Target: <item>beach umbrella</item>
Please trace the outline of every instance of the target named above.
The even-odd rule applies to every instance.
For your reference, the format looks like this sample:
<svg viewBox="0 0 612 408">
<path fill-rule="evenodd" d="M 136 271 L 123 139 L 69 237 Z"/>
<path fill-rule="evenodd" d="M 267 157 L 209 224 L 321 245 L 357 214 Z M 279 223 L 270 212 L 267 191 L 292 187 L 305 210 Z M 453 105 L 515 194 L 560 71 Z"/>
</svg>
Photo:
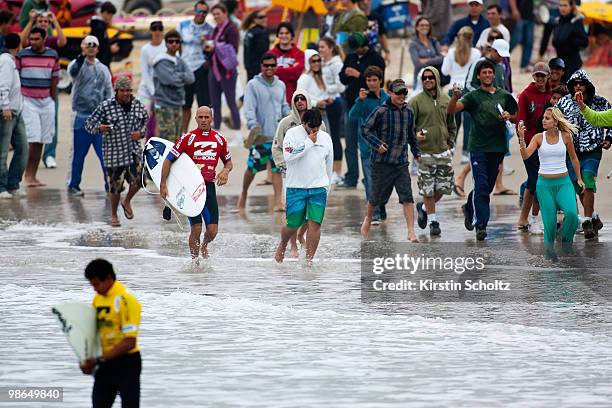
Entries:
<svg viewBox="0 0 612 408">
<path fill-rule="evenodd" d="M 312 8 L 316 14 L 322 15 L 328 13 L 324 5 L 322 0 L 272 0 L 272 5 L 278 6 L 302 13 L 307 11 L 310 8 Z"/>
<path fill-rule="evenodd" d="M 585 16 L 585 23 L 595 22 L 612 23 L 612 3 L 608 2 L 598 1 L 588 1 L 590 2 L 583 1 L 581 5 L 578 8 L 581 13 Z"/>
</svg>

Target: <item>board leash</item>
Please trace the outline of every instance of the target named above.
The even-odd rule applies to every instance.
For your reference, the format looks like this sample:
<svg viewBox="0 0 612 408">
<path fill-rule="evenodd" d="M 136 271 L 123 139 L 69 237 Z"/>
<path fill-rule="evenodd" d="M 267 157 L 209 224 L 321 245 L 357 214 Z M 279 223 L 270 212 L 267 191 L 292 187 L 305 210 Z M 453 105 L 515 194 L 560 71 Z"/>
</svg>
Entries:
<svg viewBox="0 0 612 408">
<path fill-rule="evenodd" d="M 185 230 L 181 221 L 180 222 L 180 218 L 166 199 L 160 196 L 164 202 L 167 208 L 168 207 L 174 215 L 174 218 L 177 224 L 182 231 L 186 231 Z M 145 177 L 145 171 L 148 172 L 148 169 L 145 167 L 142 172 L 141 177 L 141 185 L 144 191 L 151 195 L 160 195 L 160 193 L 158 192 L 153 192 L 149 190 L 146 188 Z M 143 151 L 143 163 L 144 161 L 144 153 Z"/>
</svg>

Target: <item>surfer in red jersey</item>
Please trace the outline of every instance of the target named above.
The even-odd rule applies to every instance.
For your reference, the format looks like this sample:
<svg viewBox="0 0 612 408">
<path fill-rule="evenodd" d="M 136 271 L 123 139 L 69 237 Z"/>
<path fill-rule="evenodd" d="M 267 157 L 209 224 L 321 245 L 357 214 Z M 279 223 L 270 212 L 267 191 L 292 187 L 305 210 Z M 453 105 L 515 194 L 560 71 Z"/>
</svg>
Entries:
<svg viewBox="0 0 612 408">
<path fill-rule="evenodd" d="M 218 231 L 218 222 L 219 214 L 216 193 L 216 186 L 221 186 L 227 183 L 229 174 L 233 167 L 227 141 L 221 134 L 211 128 L 213 117 L 212 110 L 206 106 L 198 107 L 195 119 L 198 127 L 179 138 L 165 160 L 162 169 L 160 188 L 160 195 L 165 198 L 168 194 L 166 182 L 173 162 L 182 154 L 187 154 L 200 169 L 205 182 L 206 192 L 206 204 L 201 214 L 194 217 L 189 217 L 191 228 L 189 244 L 192 259 L 197 262 L 200 251 L 204 258 L 208 258 L 208 244 L 215 239 Z M 225 166 L 216 176 L 216 169 L 220 159 Z M 206 226 L 203 242 L 200 244 L 203 220 Z"/>
</svg>

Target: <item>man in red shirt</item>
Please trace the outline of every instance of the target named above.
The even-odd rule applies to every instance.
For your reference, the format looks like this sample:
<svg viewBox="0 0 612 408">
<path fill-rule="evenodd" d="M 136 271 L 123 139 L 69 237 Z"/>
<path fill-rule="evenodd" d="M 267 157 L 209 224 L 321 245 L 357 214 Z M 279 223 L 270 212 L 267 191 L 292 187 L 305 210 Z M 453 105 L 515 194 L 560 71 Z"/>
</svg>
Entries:
<svg viewBox="0 0 612 408">
<path fill-rule="evenodd" d="M 165 198 L 168 194 L 166 183 L 172 163 L 182 154 L 187 154 L 201 170 L 206 186 L 206 204 L 201 214 L 194 217 L 189 217 L 191 228 L 189 243 L 192 259 L 197 260 L 200 250 L 204 258 L 208 257 L 207 245 L 217 236 L 219 214 L 216 193 L 215 180 L 218 187 L 227 183 L 229 173 L 233 167 L 227 141 L 221 134 L 211 128 L 213 117 L 211 109 L 205 105 L 197 109 L 195 120 L 199 127 L 185 134 L 179 139 L 171 150 L 163 164 L 160 187 L 160 195 Z M 202 219 L 206 225 L 206 230 L 202 244 L 200 246 L 200 238 L 202 230 Z M 224 163 L 223 169 L 216 176 L 216 169 L 219 159 Z"/>
<path fill-rule="evenodd" d="M 535 134 L 538 133 L 538 126 L 540 122 L 551 96 L 552 92 L 548 82 L 550 75 L 550 70 L 548 65 L 543 62 L 539 62 L 534 66 L 534 71 L 532 75 L 533 81 L 520 93 L 518 101 L 518 111 L 516 119 L 517 127 L 520 121 L 524 122 L 526 128 L 525 133 L 525 142 L 528 143 Z M 525 191 L 517 227 L 519 231 L 525 232 L 540 233 L 542 228 L 537 225 L 537 218 L 539 211 L 539 205 L 535 194 L 539 168 L 539 159 L 537 154 L 532 154 L 524 163 L 527 173 L 527 186 Z M 531 223 L 527 222 L 530 210 L 532 214 Z"/>
</svg>

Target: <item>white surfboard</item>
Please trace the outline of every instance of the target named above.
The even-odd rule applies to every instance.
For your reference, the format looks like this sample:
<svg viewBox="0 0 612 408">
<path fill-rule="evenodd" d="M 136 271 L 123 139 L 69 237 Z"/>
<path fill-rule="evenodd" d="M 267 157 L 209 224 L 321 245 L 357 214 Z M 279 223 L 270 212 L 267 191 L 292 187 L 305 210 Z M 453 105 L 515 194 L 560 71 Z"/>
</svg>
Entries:
<svg viewBox="0 0 612 408">
<path fill-rule="evenodd" d="M 204 180 L 199 169 L 195 164 L 190 157 L 185 154 L 181 154 L 178 159 L 173 162 L 166 184 L 168 189 L 168 194 L 167 201 L 177 210 L 187 216 L 193 217 L 199 215 L 202 211 L 204 207 L 206 198 L 206 188 Z M 144 157 L 145 165 L 150 174 L 155 185 L 159 188 L 161 180 L 161 173 L 163 163 L 174 144 L 164 139 L 156 137 L 152 137 L 148 141 L 144 149 Z"/>
<path fill-rule="evenodd" d="M 94 308 L 88 304 L 73 302 L 57 305 L 52 308 L 52 312 L 58 320 L 62 332 L 67 336 L 68 340 L 79 360 L 83 361 L 89 358 L 96 358 L 99 354 L 99 342 L 97 334 L 96 319 L 96 313 Z"/>
</svg>

